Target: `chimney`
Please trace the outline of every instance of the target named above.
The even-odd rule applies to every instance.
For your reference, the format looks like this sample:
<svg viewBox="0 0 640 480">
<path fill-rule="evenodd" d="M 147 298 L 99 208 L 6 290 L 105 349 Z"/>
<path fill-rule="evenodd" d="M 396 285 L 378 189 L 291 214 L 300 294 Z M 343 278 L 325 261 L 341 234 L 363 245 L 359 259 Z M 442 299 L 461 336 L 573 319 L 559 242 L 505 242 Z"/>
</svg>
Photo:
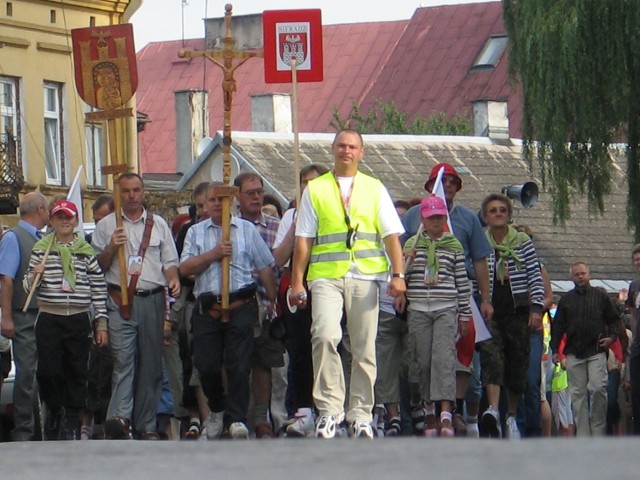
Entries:
<svg viewBox="0 0 640 480">
<path fill-rule="evenodd" d="M 202 138 L 209 136 L 208 92 L 206 90 L 191 89 L 175 91 L 176 134 L 176 172 L 185 174 L 197 158 L 197 150 L 198 144 Z"/>
<path fill-rule="evenodd" d="M 483 101 L 475 101 L 473 105 L 474 131 L 474 136 L 487 136 L 497 143 L 503 144 L 510 143 L 509 131 L 508 108 L 507 102 Z"/>
<path fill-rule="evenodd" d="M 258 132 L 267 132 L 292 133 L 292 115 L 291 98 L 290 94 L 282 93 L 252 95 L 251 102 L 252 130 Z"/>
</svg>

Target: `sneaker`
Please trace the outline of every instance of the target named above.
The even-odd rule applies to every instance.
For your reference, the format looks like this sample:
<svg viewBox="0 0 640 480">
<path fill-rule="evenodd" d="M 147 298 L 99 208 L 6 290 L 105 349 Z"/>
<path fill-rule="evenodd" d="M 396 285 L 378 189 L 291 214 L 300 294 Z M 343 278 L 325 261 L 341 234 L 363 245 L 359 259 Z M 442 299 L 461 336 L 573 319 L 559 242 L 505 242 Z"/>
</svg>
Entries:
<svg viewBox="0 0 640 480">
<path fill-rule="evenodd" d="M 318 418 L 315 428 L 315 437 L 320 438 L 333 438 L 336 436 L 336 432 L 339 425 L 344 419 L 344 412 L 336 415 L 323 415 Z"/>
<path fill-rule="evenodd" d="M 350 426 L 350 436 L 353 438 L 364 438 L 373 439 L 373 430 L 371 425 L 369 422 L 362 420 L 357 420 L 352 422 Z"/>
<path fill-rule="evenodd" d="M 93 434 L 93 430 L 92 426 L 85 425 L 81 427 L 80 434 L 80 440 L 88 440 L 92 439 Z"/>
<path fill-rule="evenodd" d="M 450 438 L 455 436 L 455 432 L 453 426 L 451 414 L 448 412 L 442 412 L 440 419 L 440 437 L 448 437 Z"/>
<path fill-rule="evenodd" d="M 190 423 L 188 428 L 184 434 L 184 440 L 197 440 L 200 438 L 201 430 L 201 423 L 193 419 Z"/>
<path fill-rule="evenodd" d="M 249 433 L 248 429 L 244 423 L 240 422 L 233 422 L 229 427 L 229 434 L 232 439 L 249 439 Z"/>
<path fill-rule="evenodd" d="M 438 436 L 438 427 L 436 418 L 435 411 L 433 413 L 429 413 L 425 415 L 424 420 L 424 431 L 423 436 L 431 438 Z"/>
<path fill-rule="evenodd" d="M 486 411 L 482 414 L 481 420 L 484 431 L 484 435 L 488 437 L 495 438 L 501 438 L 501 434 L 500 415 L 498 411 L 493 408 L 494 407 L 489 406 Z"/>
<path fill-rule="evenodd" d="M 467 424 L 463 417 L 460 413 L 455 413 L 452 418 L 452 423 L 455 434 L 458 437 L 467 435 Z"/>
<path fill-rule="evenodd" d="M 313 436 L 315 429 L 315 424 L 314 419 L 312 414 L 310 415 L 296 415 L 295 421 L 286 427 L 286 433 L 287 437 L 308 437 Z"/>
<path fill-rule="evenodd" d="M 131 439 L 130 425 L 130 421 L 123 417 L 116 416 L 106 420 L 104 426 L 105 438 L 110 439 Z"/>
<path fill-rule="evenodd" d="M 258 439 L 271 438 L 275 437 L 271 424 L 267 423 L 260 423 L 255 425 L 254 429 L 255 431 L 255 437 Z"/>
<path fill-rule="evenodd" d="M 395 417 L 390 420 L 386 426 L 385 431 L 385 436 L 389 437 L 393 437 L 400 436 L 402 432 L 401 424 L 401 420 L 399 417 Z"/>
<path fill-rule="evenodd" d="M 77 415 L 68 415 L 63 419 L 62 426 L 62 430 L 60 436 L 61 440 L 80 440 L 80 430 L 79 419 Z"/>
<path fill-rule="evenodd" d="M 214 440 L 220 437 L 223 429 L 224 411 L 216 412 L 210 411 L 209 416 L 206 423 L 206 436 L 208 440 Z"/>
<path fill-rule="evenodd" d="M 512 440 L 516 440 L 521 438 L 520 432 L 518 428 L 515 416 L 512 415 L 507 417 L 506 421 L 505 438 Z"/>
<path fill-rule="evenodd" d="M 414 435 L 422 436 L 424 431 L 425 425 L 425 414 L 424 407 L 421 403 L 420 405 L 412 406 L 411 408 L 411 412 L 413 431 Z"/>
<path fill-rule="evenodd" d="M 480 438 L 478 425 L 477 421 L 467 421 L 466 426 L 466 434 L 467 438 Z"/>
</svg>

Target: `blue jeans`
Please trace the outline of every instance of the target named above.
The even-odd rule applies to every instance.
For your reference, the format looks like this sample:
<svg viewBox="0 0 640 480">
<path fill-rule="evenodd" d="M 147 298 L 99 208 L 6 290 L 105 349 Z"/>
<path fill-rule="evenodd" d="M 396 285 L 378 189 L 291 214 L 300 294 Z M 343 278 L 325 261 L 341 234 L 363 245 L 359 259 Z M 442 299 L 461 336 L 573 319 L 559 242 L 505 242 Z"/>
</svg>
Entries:
<svg viewBox="0 0 640 480">
<path fill-rule="evenodd" d="M 520 400 L 518 407 L 516 420 L 519 428 L 527 437 L 534 437 L 541 436 L 541 420 L 540 411 L 541 397 L 540 393 L 542 350 L 542 332 L 532 332 L 530 336 L 530 348 L 529 367 L 527 371 L 527 376 L 526 389 Z"/>
</svg>

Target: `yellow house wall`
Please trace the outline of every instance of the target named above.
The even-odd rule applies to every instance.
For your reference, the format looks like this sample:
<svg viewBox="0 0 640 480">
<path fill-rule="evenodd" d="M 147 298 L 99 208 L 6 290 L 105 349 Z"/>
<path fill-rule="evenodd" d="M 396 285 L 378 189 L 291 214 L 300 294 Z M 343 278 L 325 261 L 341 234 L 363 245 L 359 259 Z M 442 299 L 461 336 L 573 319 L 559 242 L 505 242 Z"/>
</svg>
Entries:
<svg viewBox="0 0 640 480">
<path fill-rule="evenodd" d="M 120 23 L 121 18 L 130 18 L 131 9 L 138 9 L 140 2 L 135 0 L 61 1 L 11 0 L 12 16 L 7 15 L 7 1 L 0 0 L 0 75 L 19 78 L 19 94 L 21 103 L 22 155 L 23 170 L 27 192 L 37 188 L 50 198 L 67 192 L 69 186 L 79 166 L 84 164 L 86 156 L 84 105 L 76 91 L 72 55 L 71 29 L 90 26 L 91 16 L 96 27 Z M 61 187 L 46 185 L 44 138 L 44 102 L 43 85 L 47 81 L 63 84 L 64 174 Z M 132 168 L 138 168 L 135 117 L 119 122 L 126 160 Z M 85 219 L 90 218 L 90 208 L 93 198 L 88 198 L 85 207 Z M 51 22 L 52 11 L 55 11 L 55 23 Z"/>
</svg>

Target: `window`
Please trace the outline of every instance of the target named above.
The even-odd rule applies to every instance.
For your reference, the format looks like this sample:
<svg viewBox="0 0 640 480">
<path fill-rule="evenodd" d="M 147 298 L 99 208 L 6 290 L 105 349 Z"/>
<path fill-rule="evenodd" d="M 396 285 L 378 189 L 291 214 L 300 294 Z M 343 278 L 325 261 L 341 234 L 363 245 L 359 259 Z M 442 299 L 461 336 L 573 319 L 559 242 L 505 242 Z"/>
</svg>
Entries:
<svg viewBox="0 0 640 480">
<path fill-rule="evenodd" d="M 18 165 L 22 166 L 21 155 L 20 109 L 18 82 L 17 78 L 4 76 L 0 76 L 0 142 L 6 145 L 11 145 L 15 147 L 15 151 L 16 161 Z"/>
<path fill-rule="evenodd" d="M 44 108 L 45 160 L 46 182 L 53 185 L 62 185 L 64 176 L 64 147 L 62 131 L 62 85 L 48 82 L 44 84 Z"/>
<path fill-rule="evenodd" d="M 488 39 L 482 51 L 474 64 L 473 69 L 493 68 L 496 67 L 507 45 L 508 38 L 505 34 L 501 36 L 493 36 Z"/>
<path fill-rule="evenodd" d="M 97 186 L 105 186 L 104 179 L 100 169 L 105 165 L 104 158 L 104 134 L 101 122 L 89 122 L 85 122 L 86 152 L 85 165 L 87 176 L 87 181 L 88 185 Z M 85 104 L 85 113 L 94 111 L 93 107 Z"/>
</svg>

